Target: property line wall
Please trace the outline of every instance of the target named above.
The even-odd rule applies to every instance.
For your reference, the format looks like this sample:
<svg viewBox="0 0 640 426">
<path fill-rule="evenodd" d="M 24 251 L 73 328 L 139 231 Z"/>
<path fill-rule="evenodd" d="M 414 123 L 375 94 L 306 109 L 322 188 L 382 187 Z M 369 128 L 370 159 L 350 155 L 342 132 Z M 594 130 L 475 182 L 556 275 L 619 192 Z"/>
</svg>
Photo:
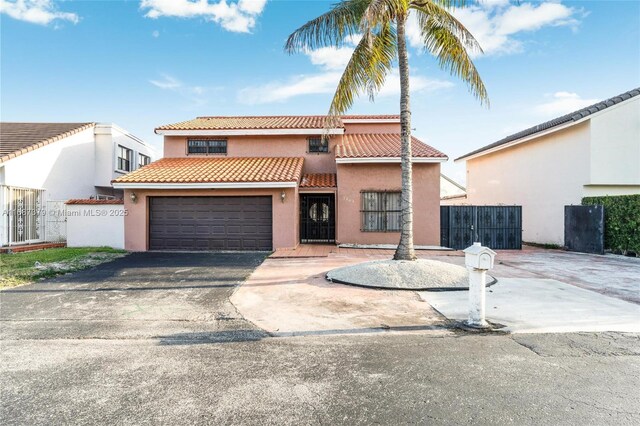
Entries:
<svg viewBox="0 0 640 426">
<path fill-rule="evenodd" d="M 66 205 L 67 223 L 67 247 L 97 247 L 106 246 L 119 249 L 125 249 L 124 229 L 125 207 L 121 204 L 89 205 L 76 204 Z"/>
</svg>

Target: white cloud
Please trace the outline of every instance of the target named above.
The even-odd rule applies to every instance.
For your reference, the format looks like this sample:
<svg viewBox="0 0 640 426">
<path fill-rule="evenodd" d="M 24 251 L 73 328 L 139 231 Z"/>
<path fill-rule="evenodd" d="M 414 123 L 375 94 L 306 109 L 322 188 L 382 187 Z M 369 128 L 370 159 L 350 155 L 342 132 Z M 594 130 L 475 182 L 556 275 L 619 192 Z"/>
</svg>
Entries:
<svg viewBox="0 0 640 426">
<path fill-rule="evenodd" d="M 512 4 L 507 0 L 481 0 L 477 5 L 465 8 L 456 9 L 453 14 L 476 38 L 486 55 L 519 53 L 523 50 L 522 42 L 513 37 L 517 34 L 536 31 L 549 26 L 568 26 L 574 29 L 580 24 L 576 17 L 580 11 L 557 2 L 546 2 L 537 4 L 529 3 Z M 407 35 L 410 45 L 419 49 L 422 45 L 419 26 L 415 17 L 410 17 L 407 26 Z"/>
<path fill-rule="evenodd" d="M 353 47 L 342 47 L 338 48 L 330 47 L 323 47 L 316 50 L 305 52 L 310 59 L 312 64 L 321 66 L 323 68 L 329 70 L 341 70 L 345 68 L 354 50 Z"/>
<path fill-rule="evenodd" d="M 547 96 L 552 97 L 550 101 L 538 105 L 533 109 L 538 114 L 550 117 L 555 116 L 560 116 L 580 109 L 591 105 L 598 102 L 600 99 L 583 99 L 582 97 L 575 93 L 561 91 Z"/>
<path fill-rule="evenodd" d="M 177 79 L 171 76 L 166 74 L 162 74 L 162 80 L 149 80 L 150 83 L 159 88 L 163 89 L 174 90 L 183 87 L 183 83 Z"/>
<path fill-rule="evenodd" d="M 224 0 L 210 2 L 209 0 L 141 0 L 140 8 L 147 11 L 145 16 L 154 19 L 161 17 L 202 18 L 217 23 L 227 30 L 233 32 L 249 33 L 255 27 L 256 19 L 262 12 L 267 0 L 240 0 L 236 2 L 228 2 Z"/>
<path fill-rule="evenodd" d="M 31 23 L 42 25 L 47 25 L 55 21 L 67 21 L 75 24 L 79 22 L 79 18 L 77 14 L 68 12 L 64 12 L 58 11 L 51 0 L 0 0 L 0 14 L 4 13 L 15 19 Z"/>
<path fill-rule="evenodd" d="M 412 74 L 410 77 L 410 89 L 412 93 L 425 92 L 430 92 L 455 86 L 452 82 L 445 80 L 430 79 L 418 74 Z M 400 93 L 400 79 L 398 70 L 394 69 L 387 77 L 384 85 L 381 89 L 378 95 L 381 96 L 393 96 Z"/>
<path fill-rule="evenodd" d="M 502 34 L 509 35 L 524 31 L 535 31 L 545 26 L 574 26 L 579 23 L 573 16 L 576 11 L 559 3 L 552 3 L 548 2 L 539 4 L 536 6 L 530 3 L 523 3 L 519 5 L 514 5 L 507 8 L 504 13 L 496 17 L 497 24 L 496 29 L 498 34 Z"/>
<path fill-rule="evenodd" d="M 343 47 L 324 47 L 314 50 L 309 50 L 305 52 L 312 64 L 320 68 L 318 73 L 291 76 L 287 79 L 274 81 L 261 85 L 257 85 L 246 87 L 240 90 L 237 95 L 238 102 L 246 104 L 258 104 L 283 102 L 295 97 L 308 95 L 327 94 L 334 94 L 343 72 L 357 44 L 361 39 L 361 34 L 345 38 Z M 432 80 L 413 72 L 410 78 L 411 89 L 413 93 L 424 91 L 432 91 L 452 87 L 454 83 L 444 80 Z M 400 82 L 398 70 L 394 68 L 388 75 L 383 86 L 376 96 L 381 97 L 397 95 L 400 90 Z"/>
<path fill-rule="evenodd" d="M 240 103 L 251 104 L 258 104 L 278 102 L 283 102 L 297 96 L 334 93 L 342 72 L 334 71 L 311 75 L 303 75 L 291 77 L 286 81 L 273 82 L 262 85 L 246 87 L 240 90 L 237 97 Z"/>
<path fill-rule="evenodd" d="M 238 102 L 251 105 L 259 104 L 283 102 L 292 98 L 306 95 L 329 94 L 334 94 L 342 73 L 338 71 L 329 71 L 329 72 L 307 75 L 294 76 L 285 81 L 272 82 L 264 85 L 246 87 L 240 90 L 237 97 Z M 442 80 L 431 80 L 419 75 L 412 75 L 410 80 L 412 93 L 431 91 L 452 87 L 453 83 Z M 382 97 L 397 95 L 400 90 L 400 82 L 398 71 L 394 69 L 388 76 L 383 86 L 377 96 Z"/>
<path fill-rule="evenodd" d="M 274 81 L 266 84 L 246 87 L 240 90 L 237 97 L 239 102 L 247 104 L 259 104 L 279 102 L 283 102 L 298 96 L 335 93 L 336 88 L 344 70 L 361 36 L 353 36 L 345 39 L 345 46 L 339 47 L 325 47 L 305 52 L 312 63 L 320 68 L 320 72 L 312 74 L 292 76 L 285 80 Z M 451 82 L 443 80 L 432 80 L 417 74 L 412 74 L 410 82 L 412 92 L 431 91 L 454 86 Z M 400 81 L 397 69 L 393 69 L 386 79 L 384 85 L 376 96 L 382 97 L 396 95 L 400 92 Z"/>
<path fill-rule="evenodd" d="M 195 85 L 187 85 L 180 80 L 168 74 L 162 73 L 160 79 L 154 79 L 148 80 L 151 84 L 158 88 L 176 93 L 195 104 L 196 105 L 203 105 L 207 103 L 207 94 L 214 91 L 218 91 L 222 90 L 222 87 L 207 87 Z"/>
</svg>

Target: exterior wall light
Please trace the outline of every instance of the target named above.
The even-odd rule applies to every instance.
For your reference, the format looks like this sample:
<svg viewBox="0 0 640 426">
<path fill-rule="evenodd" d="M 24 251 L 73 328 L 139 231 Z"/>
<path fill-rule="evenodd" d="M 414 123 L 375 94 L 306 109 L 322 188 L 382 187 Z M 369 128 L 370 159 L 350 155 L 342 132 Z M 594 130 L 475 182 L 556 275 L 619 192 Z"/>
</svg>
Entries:
<svg viewBox="0 0 640 426">
<path fill-rule="evenodd" d="M 281 202 L 284 203 L 286 198 L 286 194 L 285 191 L 281 191 L 280 198 L 281 198 Z"/>
<path fill-rule="evenodd" d="M 137 201 L 137 196 L 135 192 L 131 192 L 130 194 L 130 198 L 133 203 L 136 203 Z"/>
</svg>

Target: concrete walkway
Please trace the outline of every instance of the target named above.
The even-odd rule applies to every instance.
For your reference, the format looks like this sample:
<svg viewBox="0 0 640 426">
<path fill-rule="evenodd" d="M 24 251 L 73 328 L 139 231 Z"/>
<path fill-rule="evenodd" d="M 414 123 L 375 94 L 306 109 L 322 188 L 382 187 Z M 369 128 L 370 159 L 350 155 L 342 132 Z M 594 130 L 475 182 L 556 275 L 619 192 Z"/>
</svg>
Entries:
<svg viewBox="0 0 640 426">
<path fill-rule="evenodd" d="M 267 331 L 282 335 L 365 333 L 382 329 L 412 330 L 447 327 L 449 320 L 465 319 L 467 292 L 428 294 L 421 297 L 416 293 L 367 289 L 326 282 L 324 275 L 331 269 L 377 259 L 389 259 L 392 251 L 369 249 L 339 249 L 327 251 L 324 245 L 318 251 L 307 246 L 302 251 L 286 254 L 285 258 L 268 258 L 232 296 L 231 301 L 245 318 Z M 509 326 L 508 330 L 514 332 L 565 331 L 636 330 L 640 317 L 640 260 L 615 256 L 596 256 L 526 247 L 521 251 L 499 251 L 496 266 L 490 273 L 500 281 L 489 289 L 490 308 L 489 319 Z M 458 252 L 419 251 L 417 256 L 464 266 L 464 257 Z M 319 254 L 324 257 L 304 257 Z"/>
<path fill-rule="evenodd" d="M 327 282 L 324 276 L 328 270 L 364 261 L 362 257 L 329 257 L 301 259 L 266 259 L 231 297 L 231 301 L 245 318 L 261 328 L 276 335 L 345 334 L 370 332 L 377 329 L 417 330 L 442 327 L 447 321 L 414 292 L 374 290 Z"/>
<path fill-rule="evenodd" d="M 598 332 L 603 331 L 640 332 L 640 305 L 635 304 L 563 283 L 556 280 L 531 278 L 504 278 L 487 290 L 487 319 L 491 322 L 505 325 L 504 331 L 516 333 Z M 456 292 L 420 292 L 420 296 L 438 311 L 451 320 L 462 321 L 467 319 L 467 290 Z"/>
</svg>

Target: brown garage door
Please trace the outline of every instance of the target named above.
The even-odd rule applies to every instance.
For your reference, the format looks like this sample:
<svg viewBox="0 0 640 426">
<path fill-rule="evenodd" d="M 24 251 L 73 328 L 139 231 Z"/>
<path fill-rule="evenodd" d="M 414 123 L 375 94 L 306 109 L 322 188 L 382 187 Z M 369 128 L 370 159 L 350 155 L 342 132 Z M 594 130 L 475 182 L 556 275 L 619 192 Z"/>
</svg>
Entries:
<svg viewBox="0 0 640 426">
<path fill-rule="evenodd" d="M 150 201 L 149 220 L 149 249 L 154 250 L 272 250 L 272 197 L 152 197 Z"/>
</svg>

